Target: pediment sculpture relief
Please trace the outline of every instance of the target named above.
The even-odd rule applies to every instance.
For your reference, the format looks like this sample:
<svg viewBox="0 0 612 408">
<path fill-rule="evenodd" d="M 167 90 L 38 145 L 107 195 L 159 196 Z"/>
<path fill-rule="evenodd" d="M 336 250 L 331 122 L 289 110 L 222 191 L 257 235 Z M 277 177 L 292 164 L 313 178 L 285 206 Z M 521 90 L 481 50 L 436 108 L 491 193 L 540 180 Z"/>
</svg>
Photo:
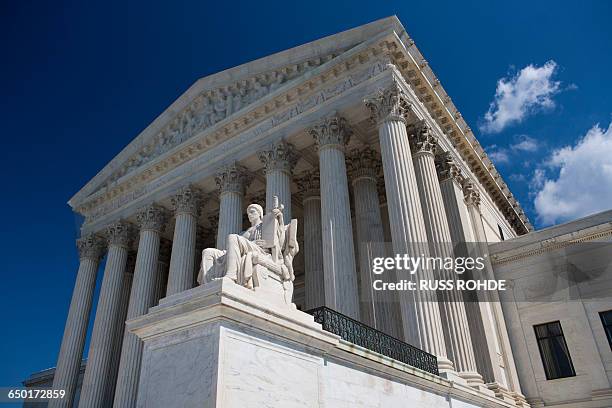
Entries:
<svg viewBox="0 0 612 408">
<path fill-rule="evenodd" d="M 314 58 L 273 71 L 260 74 L 224 87 L 204 91 L 200 94 L 162 130 L 154 137 L 152 141 L 131 157 L 121 168 L 114 172 L 105 184 L 105 186 L 117 180 L 145 163 L 150 161 L 207 128 L 212 126 L 234 113 L 262 98 L 277 89 L 285 83 L 300 76 L 314 68 L 334 58 L 339 53 L 335 53 L 322 57 Z"/>
<path fill-rule="evenodd" d="M 238 284 L 261 294 L 271 301 L 277 301 L 295 307 L 292 302 L 293 292 L 293 282 L 295 278 L 293 267 L 293 260 L 299 249 L 297 238 L 297 219 L 293 219 L 285 226 L 283 218 L 283 206 L 278 204 L 278 197 L 275 196 L 272 210 L 264 215 L 262 206 L 258 204 L 250 204 L 247 208 L 247 213 L 251 226 L 245 231 L 239 234 L 230 234 L 227 238 L 225 250 L 214 248 L 203 249 L 200 268 L 197 280 L 200 285 L 204 285 L 214 280 L 228 278 Z"/>
</svg>

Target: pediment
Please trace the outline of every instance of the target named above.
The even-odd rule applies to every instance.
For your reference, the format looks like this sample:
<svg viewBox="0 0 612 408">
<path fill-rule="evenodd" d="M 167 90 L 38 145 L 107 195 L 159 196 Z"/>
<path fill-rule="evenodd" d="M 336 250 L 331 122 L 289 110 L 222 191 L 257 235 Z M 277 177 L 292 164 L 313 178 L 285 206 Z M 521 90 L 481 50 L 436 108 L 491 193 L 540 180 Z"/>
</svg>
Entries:
<svg viewBox="0 0 612 408">
<path fill-rule="evenodd" d="M 127 146 L 68 202 L 74 209 L 93 194 L 111 187 L 124 177 L 137 171 L 164 154 L 228 118 L 254 105 L 258 101 L 282 88 L 290 82 L 297 81 L 310 71 L 330 61 L 354 47 L 384 31 L 401 28 L 401 24 L 397 18 L 393 16 L 346 31 L 253 61 L 201 79 L 193 85 Z"/>
</svg>

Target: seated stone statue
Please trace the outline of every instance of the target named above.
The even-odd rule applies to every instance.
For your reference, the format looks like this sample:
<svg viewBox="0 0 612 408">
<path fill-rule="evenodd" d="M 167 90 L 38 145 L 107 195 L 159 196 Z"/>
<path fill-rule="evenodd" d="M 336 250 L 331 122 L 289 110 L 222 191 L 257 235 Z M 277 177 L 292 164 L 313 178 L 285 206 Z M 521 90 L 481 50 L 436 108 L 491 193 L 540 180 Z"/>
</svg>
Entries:
<svg viewBox="0 0 612 408">
<path fill-rule="evenodd" d="M 292 265 L 294 256 L 298 253 L 299 247 L 297 241 L 297 220 L 293 219 L 288 225 L 284 225 L 282 207 L 278 205 L 278 198 L 274 196 L 274 204 L 272 210 L 264 216 L 262 207 L 257 204 L 250 204 L 247 208 L 247 215 L 252 226 L 240 234 L 231 234 L 227 237 L 226 250 L 221 250 L 214 248 L 207 248 L 202 253 L 202 259 L 198 279 L 198 284 L 205 284 L 213 280 L 225 277 L 229 278 L 238 284 L 256 291 L 267 292 L 271 296 L 282 295 L 282 300 L 288 304 L 292 304 L 294 274 Z"/>
</svg>

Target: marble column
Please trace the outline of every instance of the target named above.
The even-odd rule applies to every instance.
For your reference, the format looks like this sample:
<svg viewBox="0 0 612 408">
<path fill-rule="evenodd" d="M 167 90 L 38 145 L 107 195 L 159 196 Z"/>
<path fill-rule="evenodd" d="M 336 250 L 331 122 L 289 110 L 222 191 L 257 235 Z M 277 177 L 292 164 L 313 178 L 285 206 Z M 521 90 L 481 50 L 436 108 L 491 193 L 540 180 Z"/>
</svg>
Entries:
<svg viewBox="0 0 612 408">
<path fill-rule="evenodd" d="M 114 335 L 114 325 L 119 312 L 121 289 L 127 262 L 128 250 L 131 239 L 131 229 L 129 224 L 120 221 L 109 226 L 106 230 L 108 245 L 108 255 L 106 263 L 97 306 L 95 319 L 89 347 L 88 358 L 81 391 L 79 406 L 88 408 L 105 406 L 105 400 L 109 379 L 109 374 Z"/>
<path fill-rule="evenodd" d="M 353 190 L 357 247 L 357 252 L 359 256 L 359 284 L 361 321 L 371 326 L 394 336 L 399 334 L 396 329 L 397 314 L 394 315 L 394 297 L 384 296 L 392 293 L 373 290 L 372 259 L 386 256 L 380 203 L 377 185 L 378 179 L 382 177 L 382 166 L 378 154 L 370 148 L 354 149 L 348 157 L 348 173 L 350 177 Z M 382 280 L 389 282 L 396 281 L 387 275 Z"/>
<path fill-rule="evenodd" d="M 406 127 L 405 116 L 408 105 L 407 98 L 396 83 L 372 97 L 364 101 L 378 125 L 380 143 L 393 249 L 394 253 L 400 255 L 407 254 L 412 257 L 429 256 L 425 226 Z M 452 370 L 452 364 L 447 357 L 443 332 L 440 321 L 440 312 L 433 292 L 416 290 L 398 295 L 402 319 L 404 340 L 436 356 L 440 370 Z M 416 275 L 406 276 L 398 274 L 398 278 L 427 280 L 433 278 L 431 270 L 421 269 Z"/>
<path fill-rule="evenodd" d="M 172 246 L 172 241 L 162 238 L 160 242 L 160 250 L 158 260 L 158 268 L 156 276 L 156 288 L 155 292 L 154 305 L 157 305 L 161 299 L 165 296 L 167 285 Z"/>
<path fill-rule="evenodd" d="M 49 407 L 72 407 L 78 379 L 89 319 L 98 269 L 100 260 L 103 254 L 104 246 L 104 241 L 92 233 L 77 240 L 76 244 L 78 249 L 80 262 L 61 345 L 53 382 L 53 389 L 63 389 L 66 393 L 64 399 L 53 399 L 49 401 Z"/>
<path fill-rule="evenodd" d="M 136 253 L 131 251 L 128 255 L 126 270 L 123 276 L 123 281 L 119 298 L 119 306 L 117 315 L 114 323 L 113 336 L 113 348 L 111 354 L 111 360 L 109 372 L 109 378 L 107 386 L 104 406 L 112 406 L 116 386 L 122 347 L 125 330 L 125 323 L 127 319 L 127 314 L 131 289 L 136 261 Z"/>
<path fill-rule="evenodd" d="M 303 200 L 303 222 L 304 240 L 305 292 L 305 310 L 327 305 L 325 297 L 325 276 L 323 270 L 323 255 L 321 221 L 321 202 L 319 186 L 320 185 L 319 174 L 315 171 L 308 171 L 296 180 L 301 195 Z"/>
<path fill-rule="evenodd" d="M 201 198 L 201 194 L 199 190 L 191 186 L 187 186 L 180 189 L 171 199 L 171 201 L 176 218 L 167 289 L 166 297 L 189 289 L 193 286 L 193 277 L 195 254 L 195 248 L 197 217 L 200 210 Z"/>
<path fill-rule="evenodd" d="M 156 276 L 158 269 L 158 265 L 160 245 L 160 235 L 167 221 L 166 211 L 161 207 L 154 205 L 149 205 L 136 214 L 137 223 L 140 228 L 140 236 L 136 261 L 127 314 L 127 321 L 146 314 L 149 308 L 154 305 Z M 134 407 L 136 403 L 137 390 L 140 370 L 143 343 L 135 335 L 129 332 L 124 332 L 117 385 L 114 400 L 114 407 Z"/>
<path fill-rule="evenodd" d="M 216 174 L 216 181 L 219 192 L 219 196 L 220 204 L 216 246 L 219 249 L 225 249 L 227 238 L 231 233 L 240 233 L 243 228 L 243 206 L 245 187 L 251 179 L 245 167 L 237 164 L 233 164 L 225 167 Z"/>
<path fill-rule="evenodd" d="M 438 142 L 437 137 L 429 126 L 423 120 L 410 127 L 410 140 L 416 177 L 430 250 L 430 255 L 439 259 L 453 259 L 454 255 L 451 236 L 435 165 L 435 153 Z M 439 291 L 439 303 L 448 355 L 460 376 L 466 380 L 469 385 L 475 385 L 483 384 L 482 377 L 477 371 L 472 343 L 463 296 L 459 290 Z M 461 278 L 453 271 L 439 268 L 434 271 L 436 279 L 449 280 L 456 280 Z"/>
<path fill-rule="evenodd" d="M 486 337 L 486 343 L 480 343 L 479 354 L 480 358 L 488 388 L 492 390 L 499 397 L 508 397 L 508 389 L 520 396 L 521 391 L 504 317 L 500 302 L 499 294 L 495 291 L 477 291 L 477 299 L 483 328 L 481 329 Z M 465 204 L 469 216 L 471 228 L 471 235 L 474 243 L 471 247 L 472 256 L 480 256 L 484 258 L 485 267 L 478 275 L 474 275 L 474 279 L 486 279 L 491 280 L 495 279 L 488 251 L 488 246 L 480 209 L 480 193 L 472 181 L 466 178 L 462 182 L 462 186 Z"/>
<path fill-rule="evenodd" d="M 325 282 L 325 301 L 333 309 L 353 318 L 359 319 L 359 305 L 354 247 L 347 176 L 344 149 L 351 135 L 351 131 L 344 118 L 334 115 L 324 119 L 318 124 L 308 129 L 309 134 L 315 139 L 317 145 L 319 157 L 321 208 L 323 256 Z"/>
<path fill-rule="evenodd" d="M 298 159 L 298 155 L 292 145 L 284 141 L 280 141 L 275 143 L 268 149 L 258 152 L 258 157 L 265 167 L 266 185 L 266 213 L 272 209 L 273 197 L 277 196 L 280 204 L 284 206 L 283 214 L 285 223 L 288 224 L 292 218 L 291 203 L 291 179 L 293 169 Z"/>
</svg>

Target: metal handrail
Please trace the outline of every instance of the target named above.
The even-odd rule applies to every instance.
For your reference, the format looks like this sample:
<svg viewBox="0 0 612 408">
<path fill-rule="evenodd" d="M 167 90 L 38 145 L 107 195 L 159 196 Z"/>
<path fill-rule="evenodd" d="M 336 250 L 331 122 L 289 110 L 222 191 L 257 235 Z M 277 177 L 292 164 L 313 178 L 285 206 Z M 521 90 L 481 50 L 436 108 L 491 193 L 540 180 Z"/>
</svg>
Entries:
<svg viewBox="0 0 612 408">
<path fill-rule="evenodd" d="M 391 358 L 435 375 L 439 375 L 437 362 L 437 358 L 433 355 L 356 320 L 332 309 L 325 307 L 319 307 L 305 312 L 314 316 L 315 321 L 322 325 L 323 330 L 330 332 L 339 336 L 346 341 Z"/>
</svg>

